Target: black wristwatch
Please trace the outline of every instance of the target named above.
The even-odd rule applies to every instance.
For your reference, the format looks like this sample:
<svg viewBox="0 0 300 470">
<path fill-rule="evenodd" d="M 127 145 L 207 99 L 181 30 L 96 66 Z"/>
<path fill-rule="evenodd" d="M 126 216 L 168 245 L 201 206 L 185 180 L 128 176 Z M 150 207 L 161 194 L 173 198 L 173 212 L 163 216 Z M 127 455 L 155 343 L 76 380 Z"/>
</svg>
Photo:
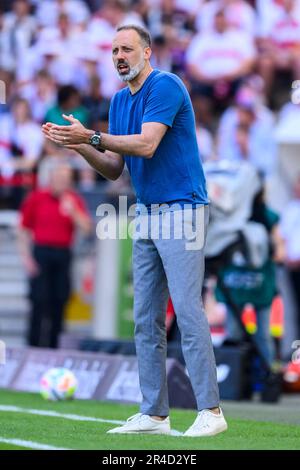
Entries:
<svg viewBox="0 0 300 470">
<path fill-rule="evenodd" d="M 90 137 L 89 141 L 90 145 L 91 145 L 101 152 L 105 152 L 105 150 L 101 148 L 101 143 L 102 139 L 101 136 L 101 132 L 99 131 L 95 131 L 95 133 Z"/>
</svg>

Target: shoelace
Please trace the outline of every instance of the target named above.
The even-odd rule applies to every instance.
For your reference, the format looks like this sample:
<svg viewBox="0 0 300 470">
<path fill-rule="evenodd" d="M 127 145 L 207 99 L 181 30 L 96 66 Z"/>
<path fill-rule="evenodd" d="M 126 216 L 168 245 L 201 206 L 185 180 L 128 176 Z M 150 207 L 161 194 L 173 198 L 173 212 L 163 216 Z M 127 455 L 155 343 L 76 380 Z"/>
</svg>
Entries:
<svg viewBox="0 0 300 470">
<path fill-rule="evenodd" d="M 207 410 L 203 410 L 201 411 L 200 411 L 196 419 L 194 424 L 193 424 L 192 428 L 198 427 L 203 428 L 207 428 L 209 423 L 208 422 L 211 417 L 210 418 L 210 414 Z"/>
<path fill-rule="evenodd" d="M 142 413 L 136 413 L 136 414 L 132 416 L 127 419 L 127 422 L 130 422 L 136 419 L 141 417 L 142 415 Z"/>
</svg>

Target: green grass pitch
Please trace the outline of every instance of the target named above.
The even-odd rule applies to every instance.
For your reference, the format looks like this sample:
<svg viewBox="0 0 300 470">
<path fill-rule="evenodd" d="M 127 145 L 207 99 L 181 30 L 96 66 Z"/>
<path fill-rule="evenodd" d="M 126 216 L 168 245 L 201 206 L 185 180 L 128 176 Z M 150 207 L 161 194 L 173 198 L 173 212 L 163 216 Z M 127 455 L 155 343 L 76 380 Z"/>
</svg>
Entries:
<svg viewBox="0 0 300 470">
<path fill-rule="evenodd" d="M 14 439 L 29 441 L 44 445 L 70 449 L 103 450 L 188 450 L 264 449 L 271 450 L 287 449 L 291 450 L 300 448 L 300 426 L 276 423 L 233 419 L 226 415 L 229 426 L 228 431 L 217 436 L 206 438 L 189 438 L 173 436 L 135 435 L 109 435 L 105 432 L 115 425 L 104 422 L 83 421 L 18 412 L 7 411 L 0 410 L 0 439 L 10 441 Z M 12 406 L 43 411 L 48 410 L 63 414 L 74 414 L 86 417 L 99 418 L 106 420 L 125 420 L 131 415 L 139 411 L 137 406 L 115 404 L 92 401 L 46 402 L 39 395 L 0 390 L 0 406 Z M 192 423 L 195 417 L 195 411 L 172 409 L 171 414 L 171 420 L 172 428 L 182 432 Z M 17 449 L 23 449 L 27 446 L 16 445 L 0 442 L 0 450 Z"/>
</svg>

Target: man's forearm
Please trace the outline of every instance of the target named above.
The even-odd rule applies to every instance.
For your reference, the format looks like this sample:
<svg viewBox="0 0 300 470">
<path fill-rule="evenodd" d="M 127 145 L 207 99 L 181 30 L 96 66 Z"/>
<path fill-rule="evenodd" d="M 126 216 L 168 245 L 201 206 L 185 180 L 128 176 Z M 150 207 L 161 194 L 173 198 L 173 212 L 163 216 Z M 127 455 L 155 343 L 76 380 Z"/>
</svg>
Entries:
<svg viewBox="0 0 300 470">
<path fill-rule="evenodd" d="M 99 173 L 105 178 L 112 180 L 117 179 L 121 174 L 123 170 L 124 164 L 122 157 L 109 152 L 102 153 L 98 151 L 89 144 L 80 144 L 75 150 Z"/>
<path fill-rule="evenodd" d="M 153 143 L 146 139 L 143 134 L 123 135 L 113 135 L 105 133 L 101 133 L 101 148 L 120 154 L 127 154 L 147 158 L 151 158 L 154 152 L 154 147 Z M 86 136 L 86 143 L 89 142 L 89 138 L 93 135 L 94 131 L 88 130 Z"/>
<path fill-rule="evenodd" d="M 100 134 L 102 137 L 100 145 L 102 149 L 107 150 L 120 156 L 125 154 L 145 158 L 152 158 L 160 142 L 169 127 L 163 123 L 151 122 L 142 124 L 141 133 L 129 135 L 113 135 L 105 133 Z M 90 144 L 94 131 L 87 129 L 76 119 L 71 116 L 64 115 L 62 116 L 72 124 L 65 126 L 59 126 L 52 123 L 45 123 L 42 128 L 44 135 L 55 143 L 68 147 L 86 145 L 92 147 Z M 107 161 L 105 158 L 101 159 L 97 152 L 89 152 L 86 148 L 76 149 L 82 154 L 97 171 L 103 172 L 103 164 Z M 106 165 L 104 165 L 104 170 L 107 170 Z M 98 157 L 95 159 L 95 154 Z"/>
</svg>

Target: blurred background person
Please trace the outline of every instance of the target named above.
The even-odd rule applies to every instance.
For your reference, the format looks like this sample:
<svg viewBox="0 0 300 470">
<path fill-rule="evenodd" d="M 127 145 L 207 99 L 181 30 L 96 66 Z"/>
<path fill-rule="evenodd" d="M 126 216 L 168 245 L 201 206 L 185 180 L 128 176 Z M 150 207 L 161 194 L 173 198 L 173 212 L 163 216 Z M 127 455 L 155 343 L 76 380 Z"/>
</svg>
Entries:
<svg viewBox="0 0 300 470">
<path fill-rule="evenodd" d="M 289 72 L 294 80 L 300 78 L 300 17 L 298 0 L 280 0 L 280 8 L 276 9 L 277 13 L 273 17 L 271 13 L 273 20 L 264 29 L 260 38 L 259 45 L 260 52 L 259 61 L 259 70 L 265 84 L 265 90 L 269 99 L 272 99 L 274 92 L 273 88 L 276 72 Z"/>
<path fill-rule="evenodd" d="M 0 186 L 2 197 L 2 203 L 6 202 L 6 207 L 18 209 L 26 191 L 34 186 L 35 182 L 35 173 L 38 161 L 43 149 L 44 139 L 40 126 L 32 118 L 29 103 L 23 98 L 17 97 L 12 101 L 11 113 L 6 113 L 0 116 Z"/>
<path fill-rule="evenodd" d="M 255 94 L 243 87 L 238 93 L 235 102 L 234 111 L 231 112 L 229 107 L 225 112 L 220 121 L 218 133 L 218 155 L 220 159 L 235 161 L 247 160 L 265 177 L 271 175 L 275 167 L 276 161 L 276 145 L 274 137 L 274 120 L 271 113 L 267 112 L 260 104 Z"/>
<path fill-rule="evenodd" d="M 192 40 L 186 53 L 187 69 L 193 84 L 193 90 L 202 97 L 203 114 L 211 114 L 216 104 L 223 109 L 229 104 L 229 100 L 233 98 L 242 81 L 252 72 L 256 59 L 256 50 L 251 36 L 231 28 L 229 23 L 226 17 L 224 9 L 220 9 L 215 13 L 213 30 L 204 32 L 199 34 Z"/>
<path fill-rule="evenodd" d="M 256 27 L 256 12 L 252 5 L 251 5 L 245 0 L 211 0 L 204 3 L 203 7 L 198 12 L 195 23 L 198 31 L 201 32 L 205 30 L 213 30 L 214 26 L 214 17 L 219 8 L 224 8 L 225 14 L 230 26 L 242 32 L 248 33 L 251 37 L 255 37 Z"/>
<path fill-rule="evenodd" d="M 57 93 L 55 80 L 46 69 L 38 71 L 34 78 L 27 86 L 21 87 L 19 91 L 21 96 L 27 100 L 31 105 L 31 110 L 32 116 L 35 121 L 40 123 L 44 122 L 45 117 L 48 110 L 56 104 L 56 97 Z"/>
<path fill-rule="evenodd" d="M 71 85 L 66 85 L 59 88 L 57 96 L 57 104 L 48 110 L 45 117 L 45 121 L 50 121 L 60 125 L 66 125 L 66 122 L 62 116 L 62 114 L 72 114 L 76 118 L 81 120 L 87 126 L 89 122 L 89 115 L 87 110 L 81 103 L 81 98 L 80 94 L 78 90 L 75 86 Z"/>
<path fill-rule="evenodd" d="M 80 229 L 85 235 L 90 235 L 92 226 L 84 201 L 72 187 L 72 170 L 69 164 L 62 160 L 57 161 L 53 158 L 50 170 L 48 188 L 34 190 L 24 201 L 20 213 L 19 241 L 20 249 L 24 265 L 30 284 L 30 292 L 31 308 L 28 338 L 28 344 L 32 346 L 47 346 L 55 349 L 58 344 L 59 335 L 62 331 L 64 310 L 70 294 L 70 267 L 72 255 L 71 249 L 76 229 Z"/>
<path fill-rule="evenodd" d="M 42 28 L 38 32 L 35 43 L 26 50 L 16 65 L 16 74 L 18 82 L 23 86 L 29 83 L 41 69 L 47 69 L 55 81 L 60 85 L 65 85 L 71 83 L 77 83 L 77 76 L 80 71 L 78 68 L 78 61 L 76 55 L 78 50 L 81 46 L 82 36 L 83 32 L 71 23 L 68 15 L 63 13 L 59 16 L 57 24 L 53 27 Z"/>
<path fill-rule="evenodd" d="M 88 7 L 86 3 L 82 0 L 44 0 L 41 2 L 37 2 L 36 17 L 39 25 L 43 27 L 52 27 L 56 25 L 61 14 L 68 15 L 72 24 L 81 26 L 85 24 L 89 20 L 90 16 L 90 12 Z"/>
<path fill-rule="evenodd" d="M 31 15 L 31 6 L 29 0 L 16 0 L 12 2 L 12 11 L 4 14 L 0 20 L 0 39 L 0 68 L 9 71 L 14 71 L 16 67 L 17 63 L 25 52 L 32 44 L 35 39 L 37 32 L 37 24 L 35 16 Z"/>
</svg>

